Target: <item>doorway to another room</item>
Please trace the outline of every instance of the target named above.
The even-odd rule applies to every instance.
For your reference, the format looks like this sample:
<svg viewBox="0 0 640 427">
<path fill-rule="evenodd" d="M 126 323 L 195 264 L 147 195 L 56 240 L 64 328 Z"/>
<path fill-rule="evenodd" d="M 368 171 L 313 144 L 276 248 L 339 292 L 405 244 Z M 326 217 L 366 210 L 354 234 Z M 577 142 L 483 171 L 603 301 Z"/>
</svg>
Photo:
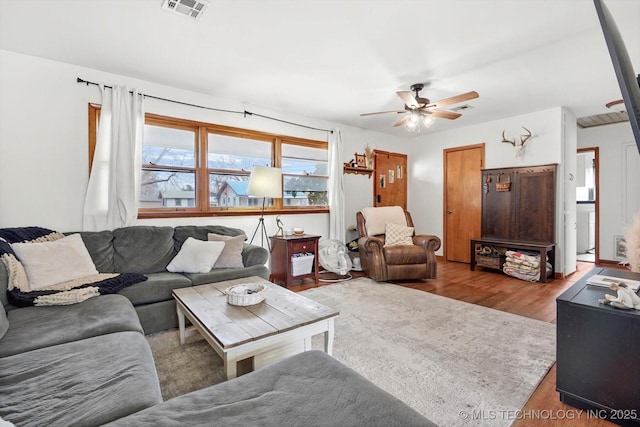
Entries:
<svg viewBox="0 0 640 427">
<path fill-rule="evenodd" d="M 482 169 L 484 165 L 485 147 L 484 143 L 473 145 L 443 149 L 444 165 L 444 253 L 447 261 L 470 263 L 470 239 L 480 238 L 481 230 L 482 176 Z"/>
<path fill-rule="evenodd" d="M 599 243 L 599 206 L 598 187 L 599 177 L 598 172 L 599 156 L 598 147 L 591 148 L 582 148 L 577 150 L 576 185 L 576 200 L 577 204 L 576 215 L 577 261 L 599 263 L 599 253 L 598 249 Z"/>
</svg>

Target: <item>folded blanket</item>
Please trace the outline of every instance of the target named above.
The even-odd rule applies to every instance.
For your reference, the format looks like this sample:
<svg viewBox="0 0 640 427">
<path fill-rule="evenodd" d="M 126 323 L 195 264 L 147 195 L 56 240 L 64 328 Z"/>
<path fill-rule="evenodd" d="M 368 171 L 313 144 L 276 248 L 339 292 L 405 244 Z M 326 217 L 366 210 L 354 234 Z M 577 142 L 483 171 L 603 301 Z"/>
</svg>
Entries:
<svg viewBox="0 0 640 427">
<path fill-rule="evenodd" d="M 507 267 L 520 270 L 525 272 L 527 271 L 531 271 L 536 272 L 540 270 L 540 265 L 534 266 L 522 263 L 514 262 L 510 261 L 508 257 L 504 264 L 504 267 Z"/>
<path fill-rule="evenodd" d="M 535 263 L 531 262 L 523 261 L 517 258 L 507 257 L 504 262 L 508 262 L 514 266 L 521 266 L 529 268 L 539 268 L 541 263 L 537 262 Z"/>
<path fill-rule="evenodd" d="M 506 266 L 502 268 L 504 273 L 513 277 L 524 280 L 533 282 L 539 280 L 540 276 L 540 271 L 534 272 L 524 272 L 516 268 Z"/>
<path fill-rule="evenodd" d="M 523 251 L 513 251 L 509 250 L 506 252 L 507 260 L 511 257 L 511 261 L 518 261 L 522 263 L 526 263 L 532 266 L 540 266 L 540 254 L 521 252 Z"/>
<path fill-rule="evenodd" d="M 26 271 L 11 247 L 11 243 L 29 243 L 54 241 L 65 236 L 61 233 L 41 227 L 0 228 L 0 256 L 8 272 L 8 280 L 7 295 L 11 304 L 22 307 L 32 305 L 65 305 L 77 303 L 98 295 L 114 293 L 130 285 L 147 280 L 145 275 L 134 273 L 101 273 L 53 285 L 34 291 L 29 287 Z"/>
<path fill-rule="evenodd" d="M 540 278 L 540 270 L 539 266 L 534 268 L 534 267 L 519 265 L 508 262 L 504 262 L 503 271 L 506 274 L 519 279 L 530 281 L 538 281 Z M 551 271 L 552 267 L 550 263 L 547 262 L 546 265 L 547 269 L 547 273 Z"/>
</svg>

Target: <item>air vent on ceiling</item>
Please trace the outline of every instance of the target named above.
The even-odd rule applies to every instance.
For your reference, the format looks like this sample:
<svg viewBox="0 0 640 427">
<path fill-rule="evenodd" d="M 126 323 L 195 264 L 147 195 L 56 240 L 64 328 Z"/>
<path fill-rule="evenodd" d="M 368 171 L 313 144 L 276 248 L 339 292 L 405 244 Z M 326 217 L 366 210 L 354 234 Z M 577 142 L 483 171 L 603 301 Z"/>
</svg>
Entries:
<svg viewBox="0 0 640 427">
<path fill-rule="evenodd" d="M 468 104 L 465 104 L 463 105 L 452 108 L 450 110 L 455 112 L 469 110 L 473 108 L 472 106 Z"/>
<path fill-rule="evenodd" d="M 174 12 L 179 14 L 185 16 L 195 19 L 199 19 L 206 9 L 208 5 L 207 1 L 201 0 L 163 0 L 162 8 L 166 10 Z"/>
</svg>

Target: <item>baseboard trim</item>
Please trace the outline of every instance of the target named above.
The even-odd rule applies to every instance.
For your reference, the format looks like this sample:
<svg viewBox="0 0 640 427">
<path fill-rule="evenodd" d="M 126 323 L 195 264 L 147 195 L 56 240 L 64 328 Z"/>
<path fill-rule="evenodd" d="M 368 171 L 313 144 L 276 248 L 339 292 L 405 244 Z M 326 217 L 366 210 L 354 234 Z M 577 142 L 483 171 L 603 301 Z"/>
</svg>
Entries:
<svg viewBox="0 0 640 427">
<path fill-rule="evenodd" d="M 613 260 L 606 260 L 600 259 L 597 264 L 599 266 L 604 266 L 622 269 L 627 269 L 626 265 L 622 264 L 621 265 L 621 261 Z"/>
</svg>

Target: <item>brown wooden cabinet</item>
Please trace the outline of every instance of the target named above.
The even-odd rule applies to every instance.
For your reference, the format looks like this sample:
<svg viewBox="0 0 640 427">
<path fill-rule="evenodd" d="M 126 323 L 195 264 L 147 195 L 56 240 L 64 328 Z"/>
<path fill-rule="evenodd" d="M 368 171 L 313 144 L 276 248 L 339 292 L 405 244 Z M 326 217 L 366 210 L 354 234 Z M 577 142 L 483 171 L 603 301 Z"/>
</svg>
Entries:
<svg viewBox="0 0 640 427">
<path fill-rule="evenodd" d="M 484 169 L 482 173 L 482 215 L 481 232 L 482 238 L 538 243 L 555 243 L 555 202 L 556 170 L 557 164 L 540 166 L 512 168 Z M 500 191 L 500 186 L 504 190 L 509 182 L 508 191 Z"/>
<path fill-rule="evenodd" d="M 502 270 L 502 260 L 492 255 L 487 258 L 476 252 L 486 245 L 504 252 L 506 250 L 527 250 L 539 253 L 541 261 L 547 258 L 552 267 L 547 270 L 545 261 L 540 264 L 540 282 L 547 282 L 547 272 L 552 279 L 555 274 L 555 221 L 556 173 L 557 165 L 550 165 L 512 168 L 486 169 L 482 170 L 482 205 L 481 238 L 470 240 L 470 269 L 474 270 L 477 265 Z M 478 261 L 487 260 L 495 262 L 487 264 Z"/>
<path fill-rule="evenodd" d="M 271 269 L 270 281 L 277 284 L 283 284 L 287 289 L 295 281 L 307 278 L 311 278 L 318 282 L 318 243 L 320 236 L 305 234 L 301 236 L 294 235 L 290 236 L 271 236 L 271 259 L 270 263 Z M 294 263 L 302 263 L 305 254 L 308 256 L 313 254 L 313 260 L 311 263 L 311 268 L 308 273 L 301 265 L 294 265 Z M 299 274 L 301 270 L 303 273 Z"/>
</svg>

